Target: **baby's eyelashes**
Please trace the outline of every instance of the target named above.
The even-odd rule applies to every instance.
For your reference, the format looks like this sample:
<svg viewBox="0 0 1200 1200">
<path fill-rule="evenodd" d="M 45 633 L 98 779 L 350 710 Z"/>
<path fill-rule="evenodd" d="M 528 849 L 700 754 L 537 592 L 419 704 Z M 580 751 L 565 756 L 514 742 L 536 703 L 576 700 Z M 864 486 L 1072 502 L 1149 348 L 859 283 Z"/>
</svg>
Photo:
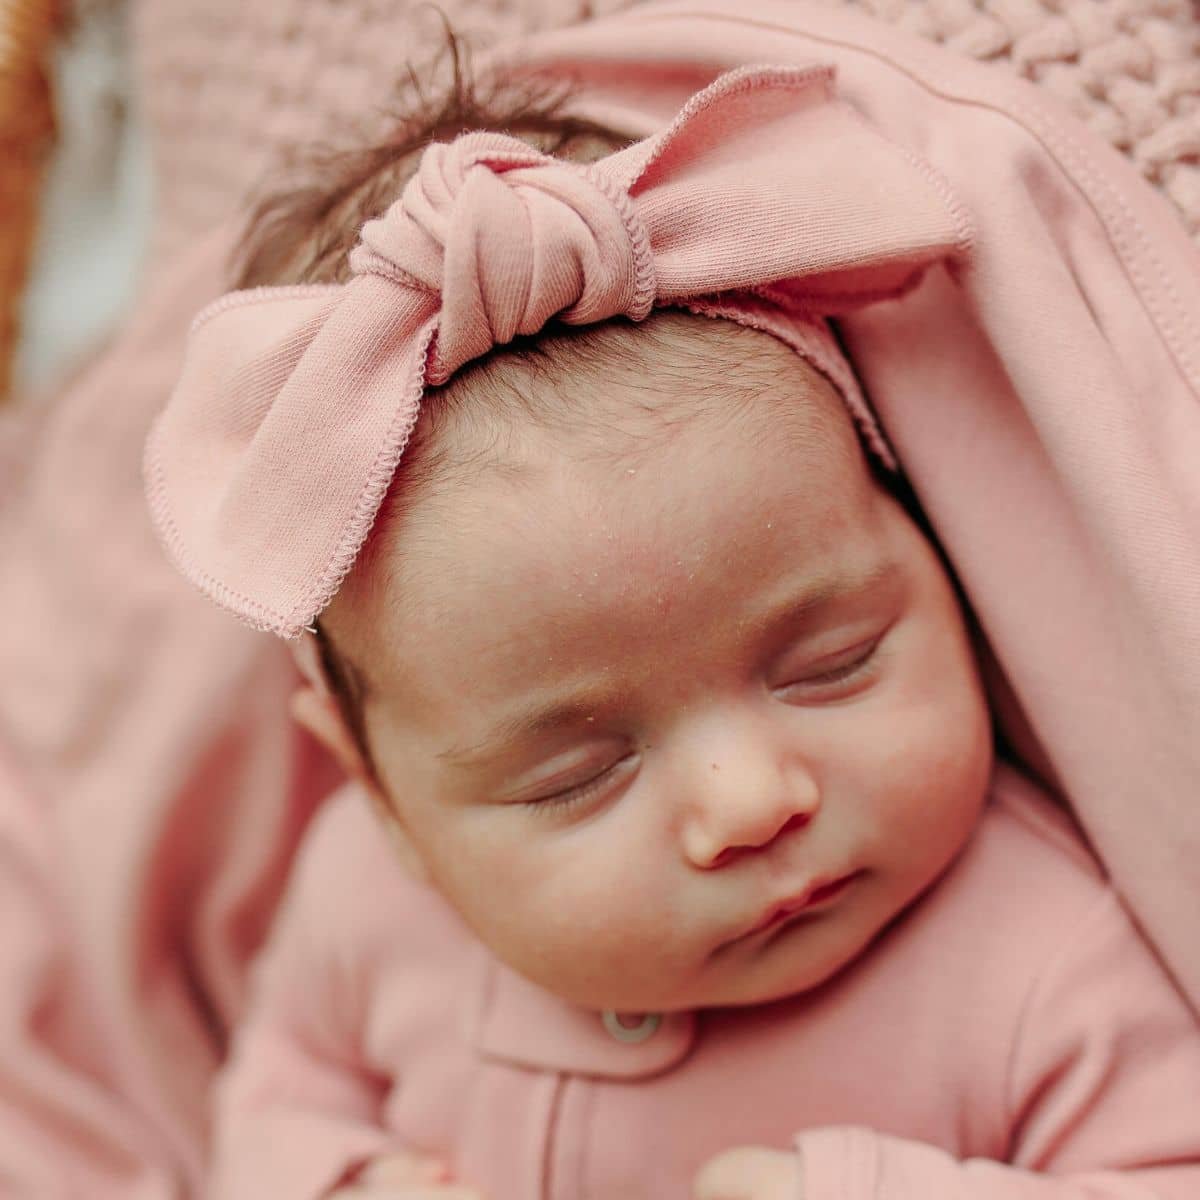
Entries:
<svg viewBox="0 0 1200 1200">
<path fill-rule="evenodd" d="M 870 675 L 870 669 L 877 663 L 877 654 L 885 635 L 879 634 L 836 653 L 806 664 L 793 667 L 786 682 L 776 685 L 774 689 L 783 698 L 803 703 L 816 703 L 839 698 L 857 691 Z"/>
<path fill-rule="evenodd" d="M 597 773 L 577 783 L 572 783 L 555 791 L 520 802 L 545 814 L 556 813 L 583 806 L 624 781 L 636 767 L 638 755 L 627 754 Z"/>
</svg>

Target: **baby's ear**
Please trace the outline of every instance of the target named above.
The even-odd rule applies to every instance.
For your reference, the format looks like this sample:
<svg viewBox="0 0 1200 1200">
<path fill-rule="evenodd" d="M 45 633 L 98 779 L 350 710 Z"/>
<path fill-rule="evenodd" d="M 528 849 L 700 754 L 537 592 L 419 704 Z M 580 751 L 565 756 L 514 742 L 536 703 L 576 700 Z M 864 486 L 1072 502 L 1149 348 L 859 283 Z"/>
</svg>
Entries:
<svg viewBox="0 0 1200 1200">
<path fill-rule="evenodd" d="M 289 702 L 290 713 L 295 721 L 311 733 L 332 755 L 347 775 L 361 782 L 368 782 L 369 773 L 353 737 L 346 725 L 336 701 L 328 692 L 323 692 L 308 684 L 302 684 L 292 695 Z"/>
<path fill-rule="evenodd" d="M 393 805 L 366 764 L 334 698 L 327 692 L 305 683 L 292 694 L 289 706 L 293 719 L 312 734 L 334 757 L 345 773 L 363 788 L 386 831 L 405 869 L 414 877 L 423 881 L 428 878 L 424 865 Z"/>
</svg>

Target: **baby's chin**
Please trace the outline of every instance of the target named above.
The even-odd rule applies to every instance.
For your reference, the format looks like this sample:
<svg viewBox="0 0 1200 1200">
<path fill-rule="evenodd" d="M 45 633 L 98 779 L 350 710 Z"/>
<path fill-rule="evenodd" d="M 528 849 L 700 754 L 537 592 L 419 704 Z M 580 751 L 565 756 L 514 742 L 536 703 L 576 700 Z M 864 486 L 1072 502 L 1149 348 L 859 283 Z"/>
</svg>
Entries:
<svg viewBox="0 0 1200 1200">
<path fill-rule="evenodd" d="M 516 964 L 509 964 L 529 981 L 570 1004 L 591 1011 L 635 1014 L 688 1012 L 703 1009 L 745 1008 L 790 1000 L 820 988 L 854 965 L 866 952 L 880 930 L 872 930 L 852 936 L 818 954 L 790 953 L 785 939 L 760 957 L 716 964 L 711 961 L 684 978 L 631 980 L 627 972 L 619 987 L 588 981 L 567 981 L 531 974 Z M 798 931 L 785 931 L 783 939 Z"/>
<path fill-rule="evenodd" d="M 823 965 L 820 969 L 804 972 L 799 977 L 783 980 L 758 978 L 750 971 L 742 978 L 672 989 L 660 988 L 632 991 L 577 992 L 570 996 L 558 997 L 587 1010 L 635 1014 L 652 1012 L 664 1014 L 702 1010 L 748 1008 L 791 1000 L 816 990 L 839 975 L 860 956 L 858 952 L 848 952 L 842 961 Z"/>
<path fill-rule="evenodd" d="M 682 1004 L 681 1008 L 743 1008 L 785 1002 L 813 993 L 841 975 L 863 956 L 866 945 L 852 945 L 837 954 L 814 961 L 803 961 L 789 965 L 791 969 L 779 970 L 748 970 L 740 976 L 725 980 L 702 991 L 698 990 L 691 1003 Z"/>
</svg>

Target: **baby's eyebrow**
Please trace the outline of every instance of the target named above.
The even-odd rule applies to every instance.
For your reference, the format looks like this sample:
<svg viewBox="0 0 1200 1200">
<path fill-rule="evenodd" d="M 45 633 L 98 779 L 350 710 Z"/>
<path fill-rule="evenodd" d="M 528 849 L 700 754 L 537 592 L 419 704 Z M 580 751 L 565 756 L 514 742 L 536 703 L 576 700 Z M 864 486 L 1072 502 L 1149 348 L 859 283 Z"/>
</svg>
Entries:
<svg viewBox="0 0 1200 1200">
<path fill-rule="evenodd" d="M 898 581 L 902 573 L 901 564 L 890 557 L 865 564 L 857 564 L 833 573 L 799 581 L 789 581 L 777 591 L 756 616 L 750 618 L 750 627 L 767 636 L 773 631 L 796 633 L 831 605 L 871 595 Z"/>
</svg>

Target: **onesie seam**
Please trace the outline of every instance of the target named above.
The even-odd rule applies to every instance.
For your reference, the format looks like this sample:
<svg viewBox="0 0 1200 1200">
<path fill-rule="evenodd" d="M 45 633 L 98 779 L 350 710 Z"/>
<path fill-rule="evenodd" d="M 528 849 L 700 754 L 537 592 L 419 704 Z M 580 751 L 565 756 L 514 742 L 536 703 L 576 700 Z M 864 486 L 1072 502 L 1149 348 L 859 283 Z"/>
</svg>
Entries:
<svg viewBox="0 0 1200 1200">
<path fill-rule="evenodd" d="M 567 1079 L 563 1072 L 555 1072 L 549 1082 L 549 1094 L 547 1104 L 544 1139 L 541 1154 L 539 1192 L 540 1200 L 553 1200 L 556 1166 L 555 1143 L 559 1133 L 564 1103 L 563 1094 Z"/>
<path fill-rule="evenodd" d="M 597 1092 L 596 1086 L 591 1080 L 584 1080 L 577 1077 L 569 1077 L 576 1080 L 576 1092 L 580 1088 L 584 1089 L 581 1099 L 582 1112 L 578 1125 L 581 1131 L 576 1156 L 578 1174 L 576 1184 L 578 1195 L 585 1200 L 605 1200 L 604 1196 L 597 1196 L 595 1188 L 589 1185 L 589 1180 L 595 1183 L 596 1176 L 589 1168 L 593 1142 L 582 1133 L 593 1128 L 593 1116 Z M 568 1083 L 564 1078 L 563 1091 Z"/>
</svg>

